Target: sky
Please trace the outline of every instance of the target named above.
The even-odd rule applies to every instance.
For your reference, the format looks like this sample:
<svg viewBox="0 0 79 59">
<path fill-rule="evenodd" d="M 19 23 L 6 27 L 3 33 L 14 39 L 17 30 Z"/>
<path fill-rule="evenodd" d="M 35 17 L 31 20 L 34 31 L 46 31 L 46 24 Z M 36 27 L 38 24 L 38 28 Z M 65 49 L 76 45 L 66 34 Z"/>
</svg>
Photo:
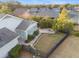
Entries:
<svg viewBox="0 0 79 59">
<path fill-rule="evenodd" d="M 74 4 L 79 4 L 79 0 L 15 0 L 21 2 L 23 4 L 65 4 L 69 3 Z M 6 0 L 2 0 L 4 1 Z"/>
<path fill-rule="evenodd" d="M 64 4 L 68 3 L 75 4 L 79 4 L 79 0 L 16 0 L 22 2 L 24 4 Z"/>
</svg>

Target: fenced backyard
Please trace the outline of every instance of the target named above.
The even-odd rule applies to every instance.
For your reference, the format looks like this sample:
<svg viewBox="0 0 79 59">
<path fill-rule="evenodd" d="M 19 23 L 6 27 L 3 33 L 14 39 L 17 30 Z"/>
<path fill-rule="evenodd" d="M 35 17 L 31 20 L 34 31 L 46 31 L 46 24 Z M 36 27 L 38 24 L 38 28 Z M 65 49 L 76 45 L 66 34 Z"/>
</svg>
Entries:
<svg viewBox="0 0 79 59">
<path fill-rule="evenodd" d="M 65 34 L 61 33 L 57 33 L 55 34 L 41 34 L 41 35 L 38 39 L 38 40 L 34 45 L 35 48 L 39 51 L 41 56 L 43 57 L 47 57 L 47 56 L 53 47 L 53 50 L 55 46 L 56 48 L 56 46 L 65 36 Z"/>
</svg>

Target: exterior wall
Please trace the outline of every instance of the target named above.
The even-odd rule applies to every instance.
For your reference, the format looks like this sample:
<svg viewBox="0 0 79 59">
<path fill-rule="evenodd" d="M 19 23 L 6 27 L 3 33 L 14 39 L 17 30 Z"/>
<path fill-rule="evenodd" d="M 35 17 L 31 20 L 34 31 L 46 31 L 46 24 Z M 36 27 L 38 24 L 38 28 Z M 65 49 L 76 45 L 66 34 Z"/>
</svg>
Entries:
<svg viewBox="0 0 79 59">
<path fill-rule="evenodd" d="M 27 33 L 21 30 L 17 29 L 14 31 L 16 31 L 18 35 L 25 39 L 27 39 Z"/>
<path fill-rule="evenodd" d="M 32 24 L 29 26 L 25 32 L 29 34 L 30 35 L 32 35 L 34 31 L 35 31 L 39 28 L 37 28 L 37 23 L 33 23 L 35 24 Z"/>
<path fill-rule="evenodd" d="M 2 47 L 0 49 L 0 58 L 3 58 L 8 56 L 8 52 L 14 47 L 18 44 L 18 37 L 14 39 Z"/>
<path fill-rule="evenodd" d="M 37 23 L 34 23 L 30 25 L 29 26 L 25 31 L 23 30 L 17 29 L 15 30 L 20 36 L 26 40 L 27 40 L 28 35 L 32 35 L 34 31 L 35 31 L 39 28 L 37 28 Z"/>
<path fill-rule="evenodd" d="M 35 31 L 39 28 L 37 28 L 37 23 L 33 23 L 35 24 L 32 24 L 27 28 L 25 32 L 18 29 L 17 30 L 16 32 L 23 38 L 26 40 L 27 40 L 28 36 L 28 35 L 32 35 L 34 32 Z"/>
</svg>

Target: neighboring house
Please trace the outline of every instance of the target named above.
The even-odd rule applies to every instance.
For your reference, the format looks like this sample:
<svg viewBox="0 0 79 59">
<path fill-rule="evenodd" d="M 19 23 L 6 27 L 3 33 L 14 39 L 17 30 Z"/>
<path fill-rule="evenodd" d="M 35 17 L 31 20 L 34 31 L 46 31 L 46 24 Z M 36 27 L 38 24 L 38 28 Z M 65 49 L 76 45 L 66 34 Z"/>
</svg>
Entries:
<svg viewBox="0 0 79 59">
<path fill-rule="evenodd" d="M 23 8 L 19 8 L 15 9 L 15 10 L 13 15 L 24 18 L 25 19 L 31 17 L 31 14 L 27 12 L 27 9 Z"/>
<path fill-rule="evenodd" d="M 69 9 L 67 10 L 75 11 L 79 11 L 79 7 L 71 7 L 66 9 Z"/>
<path fill-rule="evenodd" d="M 55 18 L 59 16 L 60 10 L 59 8 L 51 8 L 53 9 L 45 8 L 40 8 L 36 10 L 35 8 L 36 12 L 32 11 L 32 8 L 29 12 L 32 16 L 36 16 L 47 17 Z M 34 9 L 33 8 L 33 10 L 34 10 Z"/>
<path fill-rule="evenodd" d="M 70 11 L 69 15 L 71 19 L 74 23 L 79 24 L 79 12 L 71 11 Z"/>
<path fill-rule="evenodd" d="M 77 11 L 79 11 L 79 7 L 77 7 L 73 8 Z"/>
<path fill-rule="evenodd" d="M 70 10 L 75 11 L 74 7 L 70 7 L 65 9 Z"/>
<path fill-rule="evenodd" d="M 58 17 L 59 13 L 60 13 L 60 9 L 58 8 L 51 8 L 53 9 L 45 8 L 35 8 L 27 9 L 23 8 L 25 9 L 21 8 L 19 8 L 14 11 L 14 15 L 18 16 L 18 15 L 23 18 L 28 18 L 32 16 L 36 16 L 47 17 L 55 18 Z"/>
<path fill-rule="evenodd" d="M 37 22 L 30 20 L 24 20 L 24 19 L 13 16 L 6 14 L 8 15 L 4 15 L 4 16 L 0 18 L 0 29 L 4 27 L 5 27 L 12 31 L 17 33 L 23 38 L 26 40 L 28 35 L 32 35 L 32 33 L 38 29 L 37 26 Z"/>
<path fill-rule="evenodd" d="M 13 32 L 10 30 L 6 28 L 2 28 L 1 30 L 0 28 L 0 58 L 7 57 L 8 56 L 8 52 L 14 47 L 18 44 L 18 38 L 19 38 L 17 34 L 14 32 Z"/>
</svg>

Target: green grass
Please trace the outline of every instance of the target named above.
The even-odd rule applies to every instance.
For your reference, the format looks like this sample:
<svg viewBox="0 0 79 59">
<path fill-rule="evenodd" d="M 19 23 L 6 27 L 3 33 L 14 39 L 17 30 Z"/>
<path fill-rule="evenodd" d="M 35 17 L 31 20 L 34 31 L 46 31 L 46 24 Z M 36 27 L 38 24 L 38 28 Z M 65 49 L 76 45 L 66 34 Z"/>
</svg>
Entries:
<svg viewBox="0 0 79 59">
<path fill-rule="evenodd" d="M 9 54 L 11 58 L 15 58 L 19 57 L 21 49 L 22 49 L 22 46 L 21 45 L 17 45 L 13 48 L 12 48 L 10 52 L 9 53 Z"/>
<path fill-rule="evenodd" d="M 60 33 L 56 34 L 43 34 L 38 38 L 39 40 L 35 46 L 35 48 L 44 53 L 47 53 L 49 49 L 56 45 L 56 43 L 58 43 L 61 39 L 62 38 L 65 36 L 64 34 Z"/>
</svg>

